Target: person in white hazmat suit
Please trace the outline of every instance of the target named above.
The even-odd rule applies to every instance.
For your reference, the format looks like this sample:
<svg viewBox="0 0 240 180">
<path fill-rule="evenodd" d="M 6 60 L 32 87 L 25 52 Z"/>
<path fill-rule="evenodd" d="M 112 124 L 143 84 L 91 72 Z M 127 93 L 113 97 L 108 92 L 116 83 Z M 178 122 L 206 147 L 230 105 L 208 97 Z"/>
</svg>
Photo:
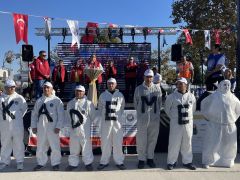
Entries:
<svg viewBox="0 0 240 180">
<path fill-rule="evenodd" d="M 215 92 L 204 99 L 201 103 L 201 112 L 207 121 L 207 126 L 203 145 L 202 158 L 202 163 L 204 168 L 209 168 L 209 166 L 234 167 L 234 161 L 236 157 L 237 153 L 237 129 L 235 123 L 240 115 L 240 102 L 236 96 L 231 93 L 231 84 L 229 80 L 222 80 L 218 86 L 218 88 Z"/>
<path fill-rule="evenodd" d="M 144 82 L 135 89 L 134 98 L 134 106 L 136 110 L 137 114 L 137 131 L 136 140 L 137 144 L 138 162 L 138 169 L 144 169 L 146 159 L 149 167 L 154 168 L 156 167 L 154 160 L 154 152 L 158 137 L 160 124 L 160 115 L 162 100 L 162 95 L 161 90 L 159 85 L 153 84 L 153 78 L 154 74 L 152 70 L 149 69 L 144 72 Z"/>
<path fill-rule="evenodd" d="M 193 123 L 193 114 L 196 109 L 196 100 L 193 94 L 189 92 L 187 86 L 188 82 L 185 78 L 181 78 L 177 80 L 176 85 L 177 89 L 171 94 L 167 98 L 165 102 L 165 113 L 169 116 L 170 120 L 169 144 L 168 146 L 167 169 L 172 170 L 176 165 L 178 159 L 179 151 L 181 152 L 182 158 L 183 166 L 191 170 L 196 170 L 196 167 L 192 163 L 193 156 L 192 151 L 192 145 Z"/>
<path fill-rule="evenodd" d="M 67 115 L 68 124 L 70 124 L 70 146 L 69 144 L 70 150 L 70 154 L 68 159 L 69 165 L 66 169 L 67 171 L 71 171 L 77 168 L 79 164 L 79 155 L 82 150 L 82 158 L 85 165 L 85 167 L 88 171 L 92 171 L 93 169 L 92 164 L 94 157 L 93 157 L 91 137 L 90 138 L 91 132 L 91 124 L 93 121 L 95 117 L 96 113 L 95 108 L 92 102 L 88 100 L 86 96 L 85 95 L 85 90 L 84 86 L 80 85 L 78 85 L 75 89 L 75 98 L 68 102 L 67 107 L 66 115 Z"/>
<path fill-rule="evenodd" d="M 51 160 L 52 170 L 56 171 L 59 170 L 59 165 L 61 161 L 61 154 L 60 143 L 59 132 L 63 125 L 63 122 L 65 117 L 63 105 L 62 101 L 56 96 L 52 95 L 53 85 L 49 82 L 45 82 L 43 85 L 43 94 L 36 102 L 33 110 L 31 116 L 31 126 L 33 133 L 37 134 L 37 149 L 36 156 L 38 165 L 32 170 L 36 171 L 40 170 L 44 168 L 48 160 L 47 152 L 50 145 L 51 151 Z"/>
<path fill-rule="evenodd" d="M 125 104 L 125 100 L 123 94 L 117 89 L 116 88 L 117 84 L 116 79 L 112 78 L 108 79 L 107 84 L 108 89 L 100 95 L 98 105 L 98 110 L 101 115 L 101 146 L 102 154 L 99 166 L 98 165 L 98 170 L 101 170 L 108 166 L 109 161 L 111 156 L 112 148 L 113 150 L 113 158 L 115 162 L 117 167 L 121 170 L 127 169 L 126 168 L 124 164 L 124 157 L 122 149 L 123 137 L 123 133 L 122 126 L 124 121 L 123 116 Z"/>
<path fill-rule="evenodd" d="M 16 85 L 14 81 L 10 79 L 6 80 L 5 85 L 6 94 L 2 95 L 1 99 L 0 100 L 0 128 L 1 146 L 2 144 L 1 150 L 0 169 L 3 169 L 10 164 L 11 160 L 11 156 L 12 150 L 14 156 L 16 160 L 18 170 L 23 170 L 24 154 L 25 147 L 23 142 L 24 134 L 23 117 L 27 110 L 27 104 L 25 100 L 22 96 L 15 92 L 15 89 Z"/>
</svg>

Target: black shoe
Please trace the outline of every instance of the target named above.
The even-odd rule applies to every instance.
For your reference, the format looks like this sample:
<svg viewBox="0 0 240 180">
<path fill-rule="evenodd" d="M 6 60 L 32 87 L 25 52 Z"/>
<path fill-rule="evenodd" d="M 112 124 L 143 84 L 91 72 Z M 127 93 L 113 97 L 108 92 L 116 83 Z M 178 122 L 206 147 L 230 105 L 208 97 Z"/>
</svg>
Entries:
<svg viewBox="0 0 240 180">
<path fill-rule="evenodd" d="M 67 166 L 68 167 L 64 170 L 68 171 L 72 171 L 78 167 L 76 166 L 69 166 L 71 165 Z"/>
<path fill-rule="evenodd" d="M 173 170 L 174 168 L 174 164 L 168 164 L 167 166 L 167 170 Z"/>
<path fill-rule="evenodd" d="M 189 164 L 183 164 L 183 166 L 190 170 L 196 170 L 196 167 L 191 163 L 187 163 Z"/>
<path fill-rule="evenodd" d="M 45 167 L 41 165 L 38 165 L 34 167 L 33 170 L 34 171 L 38 171 L 43 169 Z"/>
<path fill-rule="evenodd" d="M 52 165 L 52 170 L 55 171 L 59 171 L 59 165 L 54 165 L 53 167 Z"/>
<path fill-rule="evenodd" d="M 145 165 L 145 162 L 140 160 L 139 159 L 138 165 L 138 169 L 143 169 Z"/>
<path fill-rule="evenodd" d="M 93 169 L 92 164 L 89 164 L 85 166 L 86 170 L 89 171 L 93 171 Z"/>
<path fill-rule="evenodd" d="M 126 168 L 124 164 L 120 164 L 115 166 L 117 167 L 117 168 L 121 170 L 125 170 Z"/>
<path fill-rule="evenodd" d="M 108 164 L 98 164 L 100 165 L 96 168 L 99 170 L 102 170 L 108 166 Z"/>
<path fill-rule="evenodd" d="M 151 168 L 156 168 L 156 164 L 154 163 L 153 159 L 147 159 L 147 165 Z"/>
</svg>

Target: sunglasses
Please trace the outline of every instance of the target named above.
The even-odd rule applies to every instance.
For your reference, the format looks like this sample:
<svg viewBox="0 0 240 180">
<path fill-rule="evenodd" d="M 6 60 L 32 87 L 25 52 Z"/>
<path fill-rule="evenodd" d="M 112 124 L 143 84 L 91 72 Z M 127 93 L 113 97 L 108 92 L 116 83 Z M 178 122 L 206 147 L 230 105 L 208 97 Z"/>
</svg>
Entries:
<svg viewBox="0 0 240 180">
<path fill-rule="evenodd" d="M 42 56 L 46 57 L 48 55 L 44 54 Z"/>
</svg>

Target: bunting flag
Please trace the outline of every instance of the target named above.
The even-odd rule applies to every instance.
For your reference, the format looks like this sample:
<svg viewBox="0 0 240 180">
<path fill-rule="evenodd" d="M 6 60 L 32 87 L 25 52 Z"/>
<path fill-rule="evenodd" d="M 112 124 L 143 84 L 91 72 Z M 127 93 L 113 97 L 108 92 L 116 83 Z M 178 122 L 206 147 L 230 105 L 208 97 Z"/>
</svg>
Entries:
<svg viewBox="0 0 240 180">
<path fill-rule="evenodd" d="M 78 21 L 72 20 L 67 20 L 67 22 L 69 26 L 70 30 L 72 34 L 72 42 L 71 46 L 75 46 L 73 45 L 77 43 L 79 49 L 80 47 L 80 39 L 79 34 Z"/>
<path fill-rule="evenodd" d="M 164 34 L 163 36 L 163 47 L 166 45 L 168 45 Z"/>
<path fill-rule="evenodd" d="M 218 29 L 216 30 L 214 30 L 215 38 L 215 44 L 221 44 L 220 34 L 220 30 Z"/>
<path fill-rule="evenodd" d="M 186 44 L 188 44 L 192 45 L 193 44 L 192 39 L 191 37 L 188 29 L 183 29 L 183 31 L 185 34 L 186 40 Z"/>
<path fill-rule="evenodd" d="M 27 45 L 28 43 L 28 15 L 20 14 L 13 13 L 14 28 L 15 28 L 16 41 L 17 45 L 22 39 Z"/>
<path fill-rule="evenodd" d="M 204 30 L 205 42 L 205 47 L 209 49 L 211 49 L 211 43 L 210 30 Z"/>
<path fill-rule="evenodd" d="M 52 19 L 48 17 L 44 17 L 45 25 L 45 36 L 47 40 L 50 36 L 51 32 L 51 21 Z"/>
<path fill-rule="evenodd" d="M 115 24 L 110 23 L 108 27 L 111 28 L 118 28 L 118 26 L 119 25 Z"/>
</svg>

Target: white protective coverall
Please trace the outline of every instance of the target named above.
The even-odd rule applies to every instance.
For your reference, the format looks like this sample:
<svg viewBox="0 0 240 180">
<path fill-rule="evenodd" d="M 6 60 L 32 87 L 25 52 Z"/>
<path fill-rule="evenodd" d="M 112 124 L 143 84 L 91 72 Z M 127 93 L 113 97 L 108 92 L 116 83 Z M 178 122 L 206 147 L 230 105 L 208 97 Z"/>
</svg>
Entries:
<svg viewBox="0 0 240 180">
<path fill-rule="evenodd" d="M 119 165 L 123 164 L 124 158 L 124 157 L 122 149 L 123 137 L 123 133 L 122 126 L 124 122 L 123 116 L 125 104 L 125 100 L 123 94 L 116 89 L 114 93 L 113 94 L 111 93 L 107 90 L 100 95 L 98 104 L 98 108 L 99 112 L 101 115 L 101 146 L 102 154 L 101 158 L 100 163 L 105 165 L 109 163 L 110 158 L 112 150 L 113 148 L 113 158 L 116 164 Z"/>
<path fill-rule="evenodd" d="M 42 97 L 37 100 L 33 109 L 31 117 L 31 128 L 37 128 L 37 149 L 36 156 L 38 164 L 38 165 L 45 166 L 48 160 L 47 152 L 50 145 L 51 151 L 51 164 L 52 166 L 59 165 L 61 160 L 61 154 L 60 143 L 59 134 L 56 134 L 54 131 L 55 128 L 61 129 L 62 127 L 65 116 L 64 111 L 63 104 L 61 100 L 56 96 L 52 95 L 48 97 L 42 95 Z M 40 112 L 46 112 L 47 110 L 50 117 L 50 118 L 45 114 Z M 42 109 L 43 105 L 45 104 L 46 109 Z"/>
<path fill-rule="evenodd" d="M 148 159 L 154 159 L 154 152 L 158 137 L 159 132 L 160 120 L 160 115 L 162 99 L 162 95 L 160 87 L 158 85 L 151 83 L 150 87 L 147 87 L 144 81 L 142 84 L 138 86 L 135 90 L 134 97 L 134 106 L 136 110 L 137 114 L 137 133 L 136 138 L 137 146 L 138 160 L 145 161 Z"/>
<path fill-rule="evenodd" d="M 79 162 L 79 155 L 82 148 L 82 155 L 83 161 L 85 165 L 88 165 L 92 163 L 94 158 L 93 156 L 92 147 L 91 136 L 90 138 L 91 132 L 91 123 L 92 123 L 94 119 L 96 114 L 95 112 L 95 108 L 91 101 L 87 100 L 86 96 L 83 97 L 85 98 L 79 99 L 75 98 L 68 102 L 67 107 L 67 115 L 68 125 L 70 125 L 70 154 L 68 159 L 69 163 L 70 166 L 74 166 L 74 167 L 78 166 Z M 79 112 L 81 114 L 76 115 L 76 113 L 71 110 L 75 110 Z"/>
<path fill-rule="evenodd" d="M 20 163 L 24 161 L 24 151 L 25 147 L 23 142 L 24 134 L 23 117 L 27 110 L 27 104 L 25 100 L 22 96 L 15 92 L 11 95 L 3 95 L 0 100 L 0 128 L 1 146 L 2 144 L 1 151 L 1 163 L 3 163 L 9 165 L 11 160 L 10 158 L 11 156 L 12 150 L 17 163 Z"/>
<path fill-rule="evenodd" d="M 237 151 L 237 131 L 235 123 L 240 115 L 240 102 L 236 96 L 230 92 L 231 84 L 229 80 L 224 80 L 220 82 L 217 90 L 215 92 L 204 99 L 201 104 L 201 112 L 207 121 L 208 119 L 207 126 L 204 141 L 202 155 L 202 163 L 205 165 L 219 166 L 226 167 L 231 167 L 234 165 L 234 161 L 236 157 Z"/>
<path fill-rule="evenodd" d="M 193 156 L 192 153 L 192 145 L 193 123 L 193 113 L 195 112 L 196 108 L 196 100 L 193 94 L 187 91 L 184 95 L 176 90 L 173 93 L 168 96 L 165 102 L 165 111 L 168 116 L 169 116 L 170 120 L 170 125 L 169 140 L 168 151 L 167 164 L 172 164 L 176 163 L 178 158 L 179 152 L 180 151 L 182 156 L 182 160 L 183 164 L 187 164 L 192 163 Z"/>
</svg>

